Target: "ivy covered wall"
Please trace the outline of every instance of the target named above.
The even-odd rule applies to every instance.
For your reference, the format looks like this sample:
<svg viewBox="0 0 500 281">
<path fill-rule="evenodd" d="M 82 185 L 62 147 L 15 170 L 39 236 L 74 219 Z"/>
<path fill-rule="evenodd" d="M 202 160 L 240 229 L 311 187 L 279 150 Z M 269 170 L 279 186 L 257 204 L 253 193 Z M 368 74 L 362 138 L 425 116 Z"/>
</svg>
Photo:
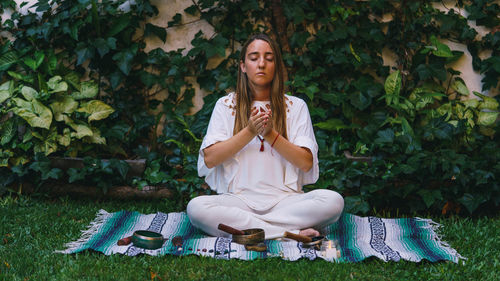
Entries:
<svg viewBox="0 0 500 281">
<path fill-rule="evenodd" d="M 33 8 L 37 14 L 12 13 L 11 20 L 2 22 L 2 29 L 15 37 L 14 41 L 1 37 L 0 62 L 2 121 L 2 164 L 1 173 L 6 191 L 24 181 L 41 182 L 52 179 L 91 183 L 96 178 L 100 183 L 115 184 L 121 180 L 137 186 L 166 185 L 177 191 L 181 204 L 196 195 L 208 192 L 196 172 L 197 151 L 215 101 L 235 86 L 239 47 L 249 35 L 258 31 L 270 33 L 281 44 L 287 69 L 289 93 L 303 98 L 309 105 L 320 149 L 320 181 L 306 189 L 329 188 L 338 190 L 346 199 L 347 211 L 361 213 L 386 209 L 410 212 L 470 213 L 497 210 L 500 200 L 498 179 L 500 175 L 498 124 L 498 88 L 500 69 L 499 4 L 491 1 L 309 1 L 287 0 L 259 1 L 200 0 L 196 1 L 177 1 L 172 9 L 158 1 L 38 1 Z M 62 173 L 49 166 L 46 157 L 55 155 L 88 157 L 89 165 L 103 158 L 118 158 L 111 166 Z M 60 114 L 48 128 L 39 127 L 20 114 L 21 98 L 33 100 Z M 147 158 L 148 166 L 143 176 L 132 179 L 108 176 L 119 175 L 123 168 L 120 159 L 136 157 Z M 101 115 L 102 109 L 79 109 L 83 82 L 99 85 L 97 91 L 84 97 L 97 100 L 114 108 Z M 169 40 L 177 37 L 176 32 L 203 23 L 203 28 L 187 38 L 186 48 L 176 49 Z M 68 83 L 66 89 L 54 92 L 52 79 Z M 0 9 L 15 9 L 14 1 L 3 1 Z M 54 102 L 65 105 L 63 110 L 54 110 Z M 33 88 L 28 98 L 23 87 Z M 49 149 L 36 143 L 50 143 Z M 97 112 L 100 119 L 88 118 Z M 119 9 L 124 4 L 130 5 L 130 9 Z M 203 105 L 194 98 L 203 98 Z M 164 19 L 166 11 L 172 18 Z M 36 114 L 36 109 L 25 109 Z"/>
</svg>

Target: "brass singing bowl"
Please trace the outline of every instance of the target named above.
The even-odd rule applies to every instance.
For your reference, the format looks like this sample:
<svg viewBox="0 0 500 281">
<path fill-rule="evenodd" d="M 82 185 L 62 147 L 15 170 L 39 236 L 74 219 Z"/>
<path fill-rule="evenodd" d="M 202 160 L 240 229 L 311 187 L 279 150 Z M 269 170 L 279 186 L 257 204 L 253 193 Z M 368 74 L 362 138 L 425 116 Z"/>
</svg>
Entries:
<svg viewBox="0 0 500 281">
<path fill-rule="evenodd" d="M 245 234 L 243 235 L 232 235 L 232 241 L 243 245 L 250 245 L 259 243 L 264 241 L 265 239 L 265 233 L 263 229 L 257 228 L 253 228 L 255 229 L 248 229 L 244 230 Z"/>
<path fill-rule="evenodd" d="M 165 240 L 161 234 L 156 232 L 144 230 L 139 230 L 134 232 L 132 236 L 132 243 L 137 247 L 146 249 L 150 249 L 152 250 L 160 248 L 163 244 Z"/>
<path fill-rule="evenodd" d="M 319 250 L 319 249 L 321 246 L 322 242 L 326 241 L 326 238 L 323 236 L 315 236 L 317 237 L 312 237 L 312 241 L 307 243 L 303 243 L 302 246 L 306 248 L 310 247 L 311 248 L 315 248 Z"/>
</svg>

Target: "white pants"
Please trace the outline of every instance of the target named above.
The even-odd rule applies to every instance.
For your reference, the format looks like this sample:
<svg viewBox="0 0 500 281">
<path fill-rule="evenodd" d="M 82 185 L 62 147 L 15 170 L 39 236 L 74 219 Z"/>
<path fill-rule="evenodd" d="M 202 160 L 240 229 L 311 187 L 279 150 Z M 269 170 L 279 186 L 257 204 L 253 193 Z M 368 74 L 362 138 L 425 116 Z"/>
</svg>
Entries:
<svg viewBox="0 0 500 281">
<path fill-rule="evenodd" d="M 285 231 L 297 233 L 302 229 L 313 227 L 320 227 L 337 221 L 341 214 L 344 206 L 344 202 L 342 196 L 334 191 L 322 189 L 318 189 L 307 193 L 300 193 L 285 198 L 272 208 L 263 212 L 259 212 L 251 209 L 240 199 L 235 196 L 227 195 L 216 195 L 200 196 L 195 198 L 190 201 L 187 207 L 187 214 L 192 224 L 196 227 L 213 236 L 228 236 L 230 235 L 217 229 L 218 224 L 222 223 L 241 230 L 252 228 L 262 228 L 265 232 L 266 239 L 272 239 L 282 237 Z"/>
</svg>

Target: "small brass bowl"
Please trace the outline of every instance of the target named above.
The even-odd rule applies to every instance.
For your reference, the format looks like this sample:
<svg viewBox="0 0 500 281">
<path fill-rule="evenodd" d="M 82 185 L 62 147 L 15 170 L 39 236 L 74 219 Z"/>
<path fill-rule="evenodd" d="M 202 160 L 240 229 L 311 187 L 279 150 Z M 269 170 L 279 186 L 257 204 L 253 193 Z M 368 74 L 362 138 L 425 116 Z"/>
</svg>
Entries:
<svg viewBox="0 0 500 281">
<path fill-rule="evenodd" d="M 304 243 L 301 245 L 305 248 L 313 248 L 319 251 L 322 244 L 322 242 L 327 241 L 325 237 L 323 236 L 315 236 L 317 237 L 312 237 L 312 241 L 308 243 Z"/>
<path fill-rule="evenodd" d="M 161 234 L 156 232 L 144 230 L 137 230 L 139 231 L 135 231 L 132 237 L 132 242 L 136 247 L 153 250 L 156 249 L 160 248 L 163 244 L 165 240 Z"/>
<path fill-rule="evenodd" d="M 245 245 L 252 244 L 256 244 L 264 241 L 265 239 L 265 233 L 263 229 L 257 228 L 253 228 L 255 229 L 248 229 L 244 230 L 245 234 L 243 235 L 233 235 L 232 237 L 232 241 L 239 244 Z"/>
</svg>

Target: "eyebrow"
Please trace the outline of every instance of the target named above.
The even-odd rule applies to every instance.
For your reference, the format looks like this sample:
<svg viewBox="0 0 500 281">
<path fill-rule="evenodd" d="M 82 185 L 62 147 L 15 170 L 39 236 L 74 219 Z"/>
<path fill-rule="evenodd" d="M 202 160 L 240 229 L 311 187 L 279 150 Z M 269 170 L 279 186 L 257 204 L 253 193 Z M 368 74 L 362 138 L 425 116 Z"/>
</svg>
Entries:
<svg viewBox="0 0 500 281">
<path fill-rule="evenodd" d="M 258 52 L 253 52 L 246 55 L 250 56 L 253 55 L 257 55 L 260 53 Z M 271 52 L 267 52 L 263 55 L 273 55 L 273 53 Z"/>
</svg>

